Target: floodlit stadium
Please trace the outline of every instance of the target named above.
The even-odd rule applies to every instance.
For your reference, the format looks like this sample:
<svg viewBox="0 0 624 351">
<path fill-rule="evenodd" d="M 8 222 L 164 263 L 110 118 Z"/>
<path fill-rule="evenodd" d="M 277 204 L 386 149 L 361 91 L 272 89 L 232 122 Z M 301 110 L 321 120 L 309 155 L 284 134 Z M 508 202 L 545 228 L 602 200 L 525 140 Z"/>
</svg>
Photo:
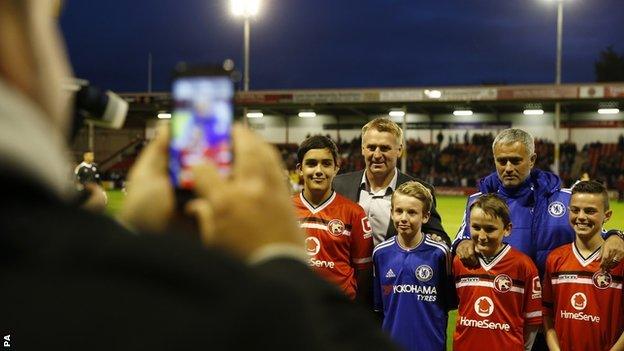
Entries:
<svg viewBox="0 0 624 351">
<path fill-rule="evenodd" d="M 235 98 L 237 118 L 282 150 L 287 169 L 294 170 L 292 153 L 306 136 L 318 134 L 327 135 L 338 143 L 341 154 L 341 172 L 363 169 L 359 138 L 361 127 L 375 117 L 388 116 L 405 129 L 406 153 L 399 168 L 436 186 L 439 193 L 469 194 L 478 179 L 492 171 L 490 146 L 494 136 L 502 129 L 514 127 L 526 130 L 536 138 L 538 156 L 537 165 L 543 169 L 558 171 L 566 186 L 572 185 L 583 173 L 606 182 L 614 193 L 624 165 L 624 120 L 618 107 L 624 100 L 624 84 L 585 84 L 513 86 L 442 87 L 382 89 L 267 91 L 238 92 Z M 124 175 L 132 161 L 134 151 L 152 137 L 157 124 L 171 115 L 172 103 L 170 93 L 129 93 L 121 95 L 130 105 L 125 127 L 118 131 L 83 128 L 74 145 L 77 155 L 81 150 L 94 149 L 105 173 L 110 170 L 115 181 Z M 554 110 L 558 103 L 561 110 L 558 118 Z"/>
<path fill-rule="evenodd" d="M 402 350 L 411 351 L 532 350 L 624 350 L 624 0 L 454 0 L 412 1 L 206 0 L 154 1 L 0 0 L 0 191 L 5 204 L 0 214 L 0 334 L 3 349 L 222 350 Z"/>
<path fill-rule="evenodd" d="M 559 174 L 569 187 L 585 173 L 608 184 L 614 214 L 606 228 L 624 228 L 624 203 L 617 201 L 617 188 L 624 171 L 624 114 L 616 108 L 624 103 L 624 84 L 578 84 L 557 87 L 552 85 L 472 87 L 434 87 L 420 88 L 272 91 L 238 92 L 235 99 L 237 119 L 248 125 L 281 150 L 287 170 L 291 171 L 293 184 L 299 182 L 295 169 L 297 147 L 308 135 L 328 135 L 337 142 L 341 156 L 341 173 L 361 169 L 365 166 L 361 153 L 360 128 L 374 117 L 387 116 L 403 127 L 407 151 L 399 166 L 409 174 L 428 181 L 436 187 L 437 205 L 446 230 L 453 239 L 460 226 L 468 195 L 476 192 L 476 181 L 494 171 L 491 147 L 493 137 L 504 128 L 522 128 L 536 137 L 537 167 L 554 170 L 556 157 L 554 145 L 555 127 L 554 104 L 561 103 L 561 119 L 559 129 Z M 157 125 L 167 121 L 172 108 L 170 93 L 130 93 L 121 95 L 130 105 L 126 126 L 120 131 L 83 129 L 75 145 L 76 151 L 92 145 L 100 157 L 103 173 L 116 176 L 104 181 L 109 188 L 108 213 L 115 214 L 123 201 L 123 179 L 142 144 L 151 138 Z M 447 341 L 450 350 L 455 322 L 455 312 L 450 314 Z"/>
</svg>

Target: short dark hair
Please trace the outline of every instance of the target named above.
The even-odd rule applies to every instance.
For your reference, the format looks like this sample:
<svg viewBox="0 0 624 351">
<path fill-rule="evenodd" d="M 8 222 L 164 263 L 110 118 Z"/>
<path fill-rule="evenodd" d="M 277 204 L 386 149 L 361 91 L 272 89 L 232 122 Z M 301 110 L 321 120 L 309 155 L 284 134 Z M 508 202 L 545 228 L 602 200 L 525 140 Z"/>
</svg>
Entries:
<svg viewBox="0 0 624 351">
<path fill-rule="evenodd" d="M 332 155 L 335 165 L 337 165 L 338 149 L 335 143 L 329 138 L 325 136 L 320 135 L 316 135 L 310 137 L 306 139 L 301 143 L 299 148 L 297 152 L 297 159 L 299 164 L 301 164 L 306 153 L 311 150 L 316 149 L 329 149 Z"/>
<path fill-rule="evenodd" d="M 505 227 L 511 223 L 510 216 L 510 212 L 508 207 L 505 201 L 496 194 L 491 193 L 480 196 L 475 202 L 473 202 L 470 206 L 469 210 L 472 211 L 473 208 L 478 208 L 493 218 L 500 218 L 502 222 Z"/>
<path fill-rule="evenodd" d="M 610 209 L 609 202 L 609 196 L 606 187 L 601 183 L 597 181 L 593 180 L 586 181 L 581 181 L 575 184 L 572 189 L 572 195 L 579 193 L 595 194 L 599 194 L 603 196 L 604 210 L 606 211 Z"/>
</svg>

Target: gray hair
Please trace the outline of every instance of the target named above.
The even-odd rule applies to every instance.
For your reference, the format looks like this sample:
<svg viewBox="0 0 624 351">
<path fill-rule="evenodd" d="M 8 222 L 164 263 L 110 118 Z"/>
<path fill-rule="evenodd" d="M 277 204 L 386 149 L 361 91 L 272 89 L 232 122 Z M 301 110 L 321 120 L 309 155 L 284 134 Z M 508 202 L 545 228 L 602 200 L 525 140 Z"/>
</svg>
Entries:
<svg viewBox="0 0 624 351">
<path fill-rule="evenodd" d="M 507 145 L 512 143 L 518 142 L 522 143 L 525 147 L 529 155 L 533 154 L 535 150 L 535 145 L 533 136 L 525 131 L 520 129 L 514 128 L 510 128 L 504 130 L 497 135 L 492 144 L 492 148 L 493 152 L 496 145 L 501 144 Z"/>
</svg>

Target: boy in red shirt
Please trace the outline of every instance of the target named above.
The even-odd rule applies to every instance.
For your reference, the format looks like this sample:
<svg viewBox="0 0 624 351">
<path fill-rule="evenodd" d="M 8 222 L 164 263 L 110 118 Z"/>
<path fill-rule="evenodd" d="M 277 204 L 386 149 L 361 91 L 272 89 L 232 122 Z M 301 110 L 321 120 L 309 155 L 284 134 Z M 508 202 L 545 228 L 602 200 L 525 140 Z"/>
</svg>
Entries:
<svg viewBox="0 0 624 351">
<path fill-rule="evenodd" d="M 465 267 L 457 256 L 452 263 L 459 306 L 453 345 L 453 350 L 483 350 L 492 349 L 509 351 L 530 349 L 542 319 L 541 304 L 541 288 L 537 269 L 529 257 L 502 241 L 504 237 L 509 235 L 512 227 L 508 208 L 505 202 L 495 194 L 486 194 L 477 199 L 470 207 L 470 233 L 478 253 L 479 267 Z"/>
<path fill-rule="evenodd" d="M 602 226 L 611 216 L 612 212 L 609 208 L 608 192 L 601 183 L 594 181 L 582 181 L 573 186 L 569 209 L 569 221 L 576 235 L 575 242 L 558 247 L 551 252 L 546 261 L 544 281 L 544 325 L 547 342 L 550 350 L 624 350 L 624 317 L 622 284 L 624 273 L 624 264 L 620 263 L 608 272 L 600 269 L 600 250 L 604 240 L 601 234 Z"/>
<path fill-rule="evenodd" d="M 331 139 L 320 135 L 311 137 L 303 141 L 297 153 L 298 161 L 297 167 L 300 175 L 304 182 L 304 188 L 302 192 L 294 196 L 293 200 L 301 228 L 305 229 L 307 235 L 306 242 L 306 250 L 310 258 L 310 265 L 322 276 L 339 287 L 351 300 L 357 298 L 371 306 L 372 302 L 372 256 L 373 244 L 371 228 L 364 210 L 356 203 L 336 193 L 332 188 L 332 182 L 338 171 L 337 156 L 337 147 Z"/>
</svg>

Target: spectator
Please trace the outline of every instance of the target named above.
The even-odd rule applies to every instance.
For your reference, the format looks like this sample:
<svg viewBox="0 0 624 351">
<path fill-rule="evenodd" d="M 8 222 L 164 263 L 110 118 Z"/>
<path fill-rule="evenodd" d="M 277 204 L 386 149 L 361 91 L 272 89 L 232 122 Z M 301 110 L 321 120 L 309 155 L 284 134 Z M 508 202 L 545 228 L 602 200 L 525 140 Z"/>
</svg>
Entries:
<svg viewBox="0 0 624 351">
<path fill-rule="evenodd" d="M 618 202 L 620 202 L 624 201 L 624 175 L 620 175 L 618 178 L 617 184 L 618 198 Z"/>
<path fill-rule="evenodd" d="M 105 211 L 108 200 L 106 193 L 101 186 L 101 181 L 99 172 L 97 166 L 94 162 L 94 154 L 91 150 L 83 154 L 83 161 L 73 170 L 76 177 L 78 194 L 76 202 L 83 208 L 96 213 L 102 213 Z"/>
<path fill-rule="evenodd" d="M 74 172 L 76 176 L 78 182 L 82 184 L 89 183 L 100 183 L 100 175 L 97 166 L 94 162 L 94 154 L 91 150 L 83 154 L 83 161 L 75 168 Z"/>
</svg>

